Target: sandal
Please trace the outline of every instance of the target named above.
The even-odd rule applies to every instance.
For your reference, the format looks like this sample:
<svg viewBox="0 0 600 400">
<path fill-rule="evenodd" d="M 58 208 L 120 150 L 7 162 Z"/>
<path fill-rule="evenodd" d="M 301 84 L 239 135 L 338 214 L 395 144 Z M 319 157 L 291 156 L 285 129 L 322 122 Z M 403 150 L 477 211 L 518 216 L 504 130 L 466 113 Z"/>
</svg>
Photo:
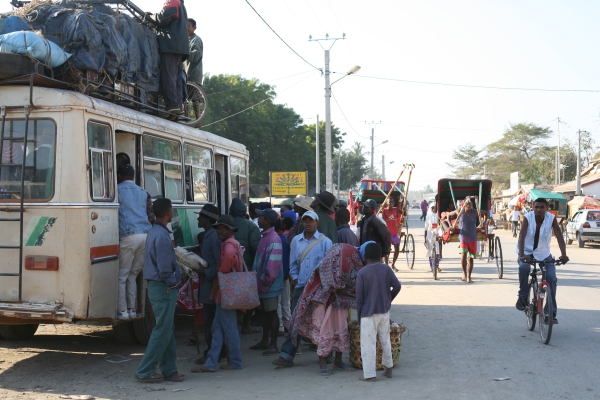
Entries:
<svg viewBox="0 0 600 400">
<path fill-rule="evenodd" d="M 181 382 L 185 381 L 185 375 L 180 375 L 176 370 L 175 372 L 166 378 L 166 380 L 176 382 Z"/>
<path fill-rule="evenodd" d="M 264 356 L 269 356 L 279 354 L 280 352 L 280 351 L 276 349 L 274 350 L 266 350 L 261 354 Z"/>
<path fill-rule="evenodd" d="M 210 369 L 204 365 L 200 365 L 202 366 L 198 366 L 191 369 L 191 372 L 195 373 L 202 372 L 215 372 L 215 371 Z"/>
<path fill-rule="evenodd" d="M 154 373 L 152 376 L 144 378 L 141 378 L 136 375 L 136 377 L 137 381 L 145 383 L 158 383 L 163 381 L 164 380 L 163 376 L 157 373 Z"/>
<path fill-rule="evenodd" d="M 334 373 L 328 368 L 322 368 L 319 373 L 320 375 L 325 376 L 330 376 Z"/>
</svg>

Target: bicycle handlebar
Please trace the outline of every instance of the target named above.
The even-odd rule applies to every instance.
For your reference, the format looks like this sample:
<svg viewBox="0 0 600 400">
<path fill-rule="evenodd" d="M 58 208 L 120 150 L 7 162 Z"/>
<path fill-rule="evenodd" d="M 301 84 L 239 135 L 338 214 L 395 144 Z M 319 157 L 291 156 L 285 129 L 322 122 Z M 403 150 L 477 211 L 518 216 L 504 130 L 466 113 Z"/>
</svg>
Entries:
<svg viewBox="0 0 600 400">
<path fill-rule="evenodd" d="M 541 264 L 545 265 L 547 263 L 552 263 L 556 265 L 554 266 L 558 266 L 563 265 L 563 262 L 559 259 L 557 259 L 553 258 L 552 261 L 538 260 L 536 260 L 532 258 L 530 258 L 530 262 L 528 264 L 532 265 Z"/>
</svg>

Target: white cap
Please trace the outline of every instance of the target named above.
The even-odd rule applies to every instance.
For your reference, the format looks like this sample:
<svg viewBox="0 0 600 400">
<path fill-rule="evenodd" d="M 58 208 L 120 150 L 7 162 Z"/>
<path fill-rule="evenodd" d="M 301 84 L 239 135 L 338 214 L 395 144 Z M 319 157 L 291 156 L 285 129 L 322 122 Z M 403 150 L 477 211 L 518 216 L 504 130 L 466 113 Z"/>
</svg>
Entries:
<svg viewBox="0 0 600 400">
<path fill-rule="evenodd" d="M 306 211 L 302 216 L 302 220 L 307 217 L 309 217 L 313 219 L 314 220 L 319 221 L 319 218 L 317 214 L 313 211 Z"/>
</svg>

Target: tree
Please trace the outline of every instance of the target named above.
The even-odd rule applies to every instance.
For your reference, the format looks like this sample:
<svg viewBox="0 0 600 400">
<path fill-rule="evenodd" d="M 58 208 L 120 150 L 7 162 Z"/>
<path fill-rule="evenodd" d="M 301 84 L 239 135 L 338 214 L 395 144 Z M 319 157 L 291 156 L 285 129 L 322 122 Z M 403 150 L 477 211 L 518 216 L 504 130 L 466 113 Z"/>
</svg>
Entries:
<svg viewBox="0 0 600 400">
<path fill-rule="evenodd" d="M 518 170 L 525 182 L 544 183 L 551 181 L 543 171 L 547 170 L 552 171 L 554 163 L 551 159 L 548 147 L 544 145 L 552 132 L 549 128 L 545 128 L 529 123 L 510 124 L 510 128 L 505 131 L 502 138 L 486 146 L 485 162 L 487 175 L 493 180 L 497 180 L 508 185 L 510 173 Z"/>
<path fill-rule="evenodd" d="M 256 183 L 267 183 L 269 179 L 269 171 L 309 171 L 309 177 L 315 177 L 315 125 L 304 125 L 300 116 L 291 108 L 281 104 L 276 104 L 272 101 L 276 96 L 275 88 L 256 79 L 247 79 L 237 75 L 207 75 L 204 80 L 204 88 L 209 100 L 209 106 L 203 124 L 207 130 L 221 136 L 243 144 L 247 147 L 250 154 L 250 181 Z M 325 183 L 325 124 L 320 125 L 320 150 L 321 180 Z M 342 145 L 344 134 L 332 124 L 332 142 L 334 151 Z M 253 107 L 238 115 L 232 116 L 249 107 Z M 220 122 L 216 122 L 229 116 L 233 117 Z"/>
<path fill-rule="evenodd" d="M 364 155 L 364 150 L 363 145 L 359 142 L 355 142 L 350 150 L 343 150 L 341 156 L 340 181 L 340 190 L 349 190 L 356 187 L 357 183 L 368 175 L 369 169 L 367 166 L 367 160 Z M 337 153 L 336 155 L 333 166 L 334 176 L 334 182 L 337 182 Z"/>
<path fill-rule="evenodd" d="M 481 173 L 482 165 L 482 154 L 483 150 L 477 150 L 475 146 L 472 143 L 468 143 L 464 145 L 460 145 L 457 149 L 453 150 L 453 154 L 452 156 L 455 161 L 454 163 L 447 163 L 453 170 L 452 172 L 455 177 L 466 179 L 470 178 L 472 175 Z"/>
</svg>

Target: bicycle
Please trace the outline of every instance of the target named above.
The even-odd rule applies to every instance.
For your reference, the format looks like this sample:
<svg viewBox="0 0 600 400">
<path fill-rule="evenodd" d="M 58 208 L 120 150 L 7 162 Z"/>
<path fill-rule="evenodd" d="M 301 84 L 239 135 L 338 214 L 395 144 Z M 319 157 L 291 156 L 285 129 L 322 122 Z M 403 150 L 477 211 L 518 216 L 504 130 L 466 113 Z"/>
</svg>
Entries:
<svg viewBox="0 0 600 400">
<path fill-rule="evenodd" d="M 553 313 L 554 312 L 550 285 L 546 280 L 546 261 L 539 261 L 534 259 L 530 259 L 530 270 L 528 284 L 528 290 L 527 303 L 525 309 L 528 331 L 534 331 L 536 323 L 536 316 L 539 321 L 540 336 L 543 343 L 547 345 L 550 341 L 554 317 Z M 556 266 L 564 264 L 559 260 L 553 260 L 552 262 Z M 538 285 L 537 276 L 541 276 L 541 280 Z M 539 264 L 539 271 L 537 267 Z"/>
</svg>

